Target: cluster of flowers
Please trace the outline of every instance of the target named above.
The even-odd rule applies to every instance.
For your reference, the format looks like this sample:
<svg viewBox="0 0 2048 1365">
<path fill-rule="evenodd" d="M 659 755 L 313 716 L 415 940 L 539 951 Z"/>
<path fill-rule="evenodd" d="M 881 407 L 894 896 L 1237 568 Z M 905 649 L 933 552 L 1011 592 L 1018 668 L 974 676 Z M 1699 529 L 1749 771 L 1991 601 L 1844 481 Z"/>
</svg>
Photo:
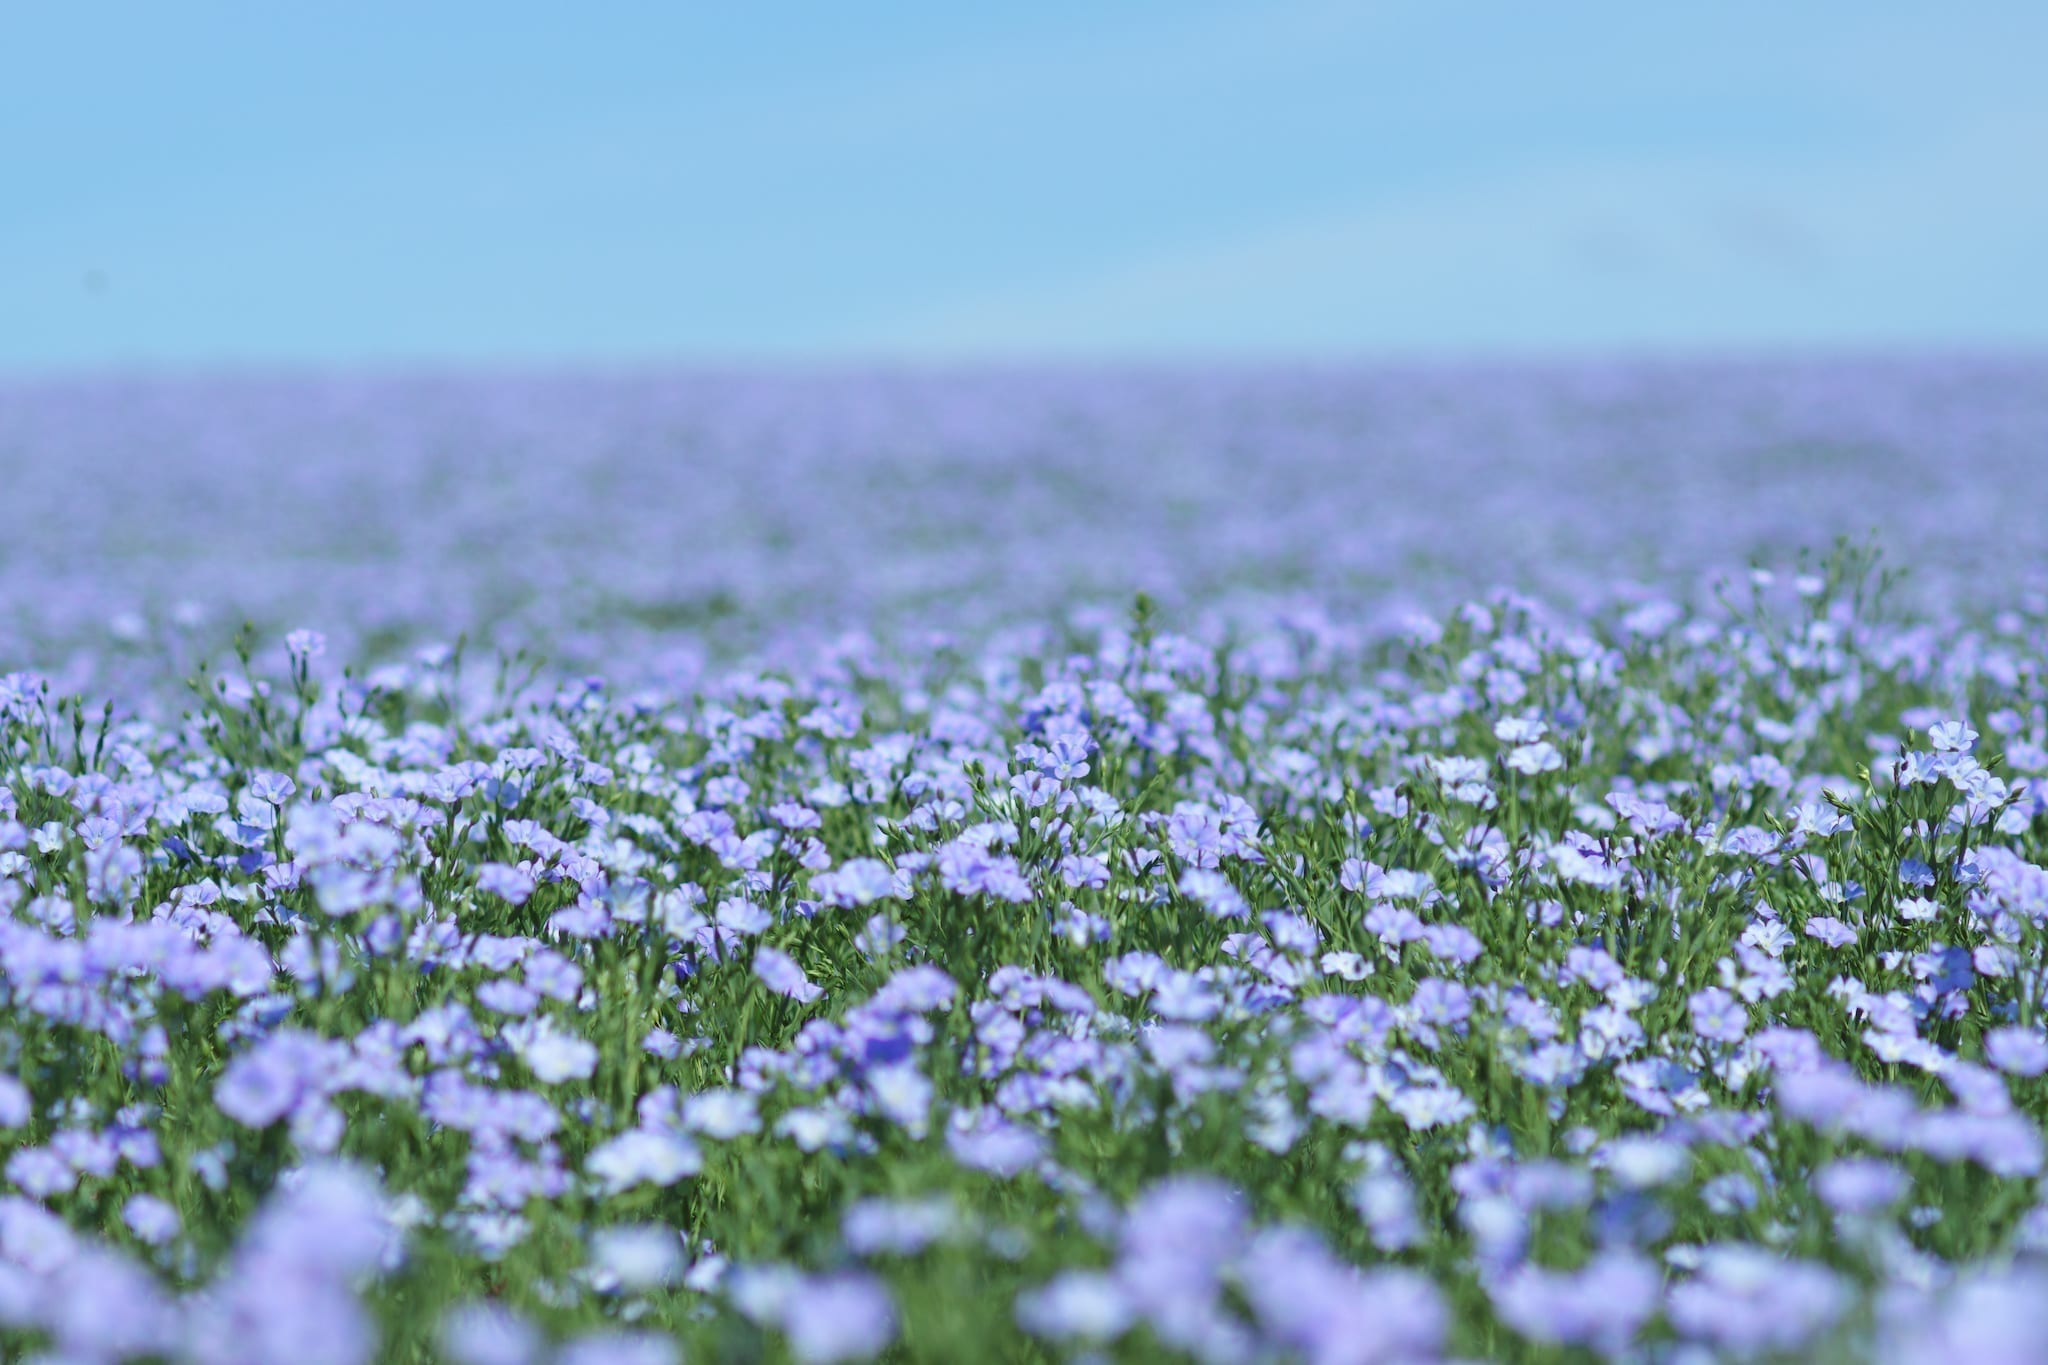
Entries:
<svg viewBox="0 0 2048 1365">
<path fill-rule="evenodd" d="M 0 1329 L 11 1351 L 52 1360 L 606 1362 L 733 1358 L 968 1360 L 1005 1352 L 1343 1364 L 1459 1357 L 2030 1359 L 2048 1333 L 2043 1121 L 2047 1113 L 2048 600 L 2027 599 L 1981 621 L 1888 617 L 1856 556 L 1694 602 L 1630 595 L 1565 613 L 1507 592 L 1375 632 L 1296 606 L 1166 631 L 1150 610 L 916 653 L 845 637 L 798 668 L 731 667 L 690 692 L 476 668 L 442 648 L 357 675 L 299 630 L 280 675 L 206 674 L 188 711 L 90 706 L 26 672 L 0 678 Z"/>
</svg>

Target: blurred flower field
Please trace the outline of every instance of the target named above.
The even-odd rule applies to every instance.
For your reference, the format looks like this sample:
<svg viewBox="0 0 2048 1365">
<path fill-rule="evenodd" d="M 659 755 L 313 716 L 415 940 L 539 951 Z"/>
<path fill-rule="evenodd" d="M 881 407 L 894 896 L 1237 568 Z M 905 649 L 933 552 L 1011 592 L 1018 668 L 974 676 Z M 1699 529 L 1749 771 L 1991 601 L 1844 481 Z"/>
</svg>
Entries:
<svg viewBox="0 0 2048 1365">
<path fill-rule="evenodd" d="M 1837 365 L 1011 375 L 39 382 L 0 389 L 0 1325 L 10 1358 L 83 1362 L 1268 1361 L 2048 1360 L 2048 1019 L 2048 503 L 2048 371 L 2011 363 Z"/>
</svg>

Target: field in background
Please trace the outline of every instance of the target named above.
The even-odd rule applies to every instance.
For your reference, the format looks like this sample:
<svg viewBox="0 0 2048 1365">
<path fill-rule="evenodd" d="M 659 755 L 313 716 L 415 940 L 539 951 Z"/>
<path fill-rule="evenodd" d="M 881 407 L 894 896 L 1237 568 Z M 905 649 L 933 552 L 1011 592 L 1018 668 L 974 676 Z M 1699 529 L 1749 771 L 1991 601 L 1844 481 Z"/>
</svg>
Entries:
<svg viewBox="0 0 2048 1365">
<path fill-rule="evenodd" d="M 740 643 L 821 631 L 963 629 L 1059 616 L 1084 603 L 1123 610 L 1136 590 L 1198 609 L 1298 589 L 1362 622 L 1499 584 L 1568 601 L 1639 578 L 1654 592 L 1845 536 L 1877 539 L 1935 600 L 1990 599 L 2035 578 L 2048 553 L 2040 483 L 2048 441 L 2048 365 L 1955 359 L 1784 364 L 1612 364 L 1223 371 L 759 374 L 51 381 L 0 387 L 0 655 L 56 667 L 74 644 L 90 650 L 159 632 L 221 640 L 246 617 L 272 632 L 317 625 L 350 654 L 463 633 L 633 673 L 689 635 Z"/>
</svg>

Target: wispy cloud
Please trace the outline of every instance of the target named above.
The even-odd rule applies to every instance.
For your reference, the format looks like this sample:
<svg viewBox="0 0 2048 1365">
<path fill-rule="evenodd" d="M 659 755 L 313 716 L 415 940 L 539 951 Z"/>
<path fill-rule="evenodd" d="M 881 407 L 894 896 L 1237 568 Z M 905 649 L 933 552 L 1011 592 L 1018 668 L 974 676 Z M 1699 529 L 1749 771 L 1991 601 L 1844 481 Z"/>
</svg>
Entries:
<svg viewBox="0 0 2048 1365">
<path fill-rule="evenodd" d="M 884 345 L 909 352 L 1038 350 L 1267 351 L 1530 348 L 1544 346 L 1893 344 L 2048 340 L 2048 280 L 2036 265 L 2039 243 L 2048 239 L 2048 188 L 2011 172 L 2048 141 L 2048 117 L 2026 108 L 1915 139 L 1879 154 L 1806 166 L 1761 166 L 1735 158 L 1562 161 L 1463 178 L 1437 190 L 1367 198 L 1343 210 L 1123 261 L 1054 281 L 963 296 L 880 329 Z"/>
</svg>

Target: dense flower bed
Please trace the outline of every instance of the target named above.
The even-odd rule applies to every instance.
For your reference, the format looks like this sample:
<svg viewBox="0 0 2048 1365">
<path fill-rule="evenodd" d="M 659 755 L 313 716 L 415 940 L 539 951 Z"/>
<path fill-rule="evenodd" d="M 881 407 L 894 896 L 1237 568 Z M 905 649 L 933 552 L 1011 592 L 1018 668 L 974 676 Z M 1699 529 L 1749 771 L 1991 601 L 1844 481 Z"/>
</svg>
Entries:
<svg viewBox="0 0 2048 1365">
<path fill-rule="evenodd" d="M 0 1323 L 60 1359 L 579 1361 L 1059 1357 L 1356 1362 L 1558 1354 L 2027 1359 L 2048 1319 L 2042 1168 L 2044 801 L 2028 779 L 2048 772 L 2047 603 L 2020 603 L 1981 625 L 1885 616 L 1863 563 L 1854 557 L 1696 602 L 1631 601 L 1566 616 L 1506 593 L 1378 635 L 1302 609 L 1184 634 L 1138 610 L 1087 629 L 1016 630 L 977 646 L 888 653 L 852 636 L 799 671 L 725 670 L 692 696 L 527 675 L 444 648 L 358 675 L 296 631 L 282 667 L 204 674 L 182 718 L 123 718 L 15 672 L 0 682 L 8 781 L 0 792 L 0 1062 Z"/>
<path fill-rule="evenodd" d="M 0 1353 L 50 1362 L 521 1362 L 1131 1360 L 1370 1362 L 1503 1359 L 2025 1361 L 2048 1358 L 2048 1201 L 2040 1190 L 2048 1100 L 2048 597 L 2034 585 L 2048 526 L 2018 495 L 2048 436 L 2038 365 L 1870 365 L 1200 376 L 38 384 L 0 391 Z M 1869 527 L 1912 573 L 1902 590 L 1866 550 L 1802 558 L 1787 547 Z"/>
</svg>

